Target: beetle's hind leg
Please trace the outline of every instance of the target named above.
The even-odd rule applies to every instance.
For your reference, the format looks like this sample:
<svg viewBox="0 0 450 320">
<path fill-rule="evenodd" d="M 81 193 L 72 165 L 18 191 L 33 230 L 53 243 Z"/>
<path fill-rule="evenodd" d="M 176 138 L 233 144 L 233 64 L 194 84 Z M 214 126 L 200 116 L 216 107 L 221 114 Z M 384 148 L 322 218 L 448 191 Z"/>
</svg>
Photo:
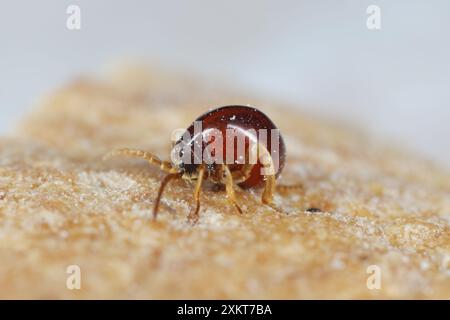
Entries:
<svg viewBox="0 0 450 320">
<path fill-rule="evenodd" d="M 273 203 L 273 198 L 275 191 L 276 186 L 275 177 L 274 175 L 269 175 L 265 177 L 264 187 L 261 199 L 261 203 L 269 205 Z"/>
<path fill-rule="evenodd" d="M 285 214 L 286 214 L 286 212 L 274 204 L 273 197 L 275 193 L 276 187 L 277 189 L 276 183 L 276 179 L 275 175 L 269 175 L 265 176 L 264 188 L 261 199 L 261 202 L 266 205 L 270 207 L 274 210 L 280 213 Z"/>
<path fill-rule="evenodd" d="M 264 166 L 264 170 L 266 174 L 264 176 L 264 188 L 261 199 L 262 203 L 270 207 L 276 211 L 281 213 L 285 212 L 279 208 L 274 204 L 273 199 L 277 186 L 276 185 L 276 173 L 274 164 L 270 154 L 264 145 L 259 145 L 261 151 L 263 152 L 262 165 Z"/>
<path fill-rule="evenodd" d="M 179 171 L 173 167 L 171 163 L 167 161 L 163 161 L 153 154 L 149 152 L 136 149 L 122 148 L 120 149 L 115 149 L 109 153 L 104 156 L 105 160 L 116 156 L 120 156 L 133 157 L 140 158 L 146 160 L 151 164 L 159 166 L 161 170 L 170 173 L 176 173 Z"/>
<path fill-rule="evenodd" d="M 225 173 L 226 183 L 226 191 L 228 198 L 233 205 L 235 207 L 239 214 L 243 214 L 242 210 L 237 203 L 234 190 L 234 184 L 232 174 L 228 166 L 224 165 L 223 164 L 223 169 Z"/>
<path fill-rule="evenodd" d="M 270 153 L 267 149 L 263 144 L 259 143 L 258 146 L 258 155 L 262 165 L 263 166 L 261 174 L 265 175 L 264 176 L 264 189 L 262 194 L 261 203 L 271 206 L 273 205 L 273 196 L 275 192 L 276 184 L 276 174 L 274 165 L 273 160 Z"/>
</svg>

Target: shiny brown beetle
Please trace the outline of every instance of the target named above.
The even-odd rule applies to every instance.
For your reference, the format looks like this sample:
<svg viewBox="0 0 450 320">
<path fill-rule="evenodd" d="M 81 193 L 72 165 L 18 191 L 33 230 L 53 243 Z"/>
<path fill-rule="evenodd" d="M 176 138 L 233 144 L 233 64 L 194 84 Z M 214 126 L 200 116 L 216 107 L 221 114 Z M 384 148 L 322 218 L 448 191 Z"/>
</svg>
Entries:
<svg viewBox="0 0 450 320">
<path fill-rule="evenodd" d="M 145 159 L 151 164 L 157 165 L 164 171 L 168 173 L 161 183 L 153 208 L 153 216 L 156 220 L 160 201 L 164 188 L 170 180 L 179 178 L 191 181 L 196 181 L 194 196 L 196 206 L 189 216 L 189 220 L 195 223 L 199 217 L 201 187 L 205 179 L 224 186 L 228 197 L 239 213 L 243 213 L 236 200 L 234 189 L 235 184 L 244 189 L 264 186 L 261 202 L 276 209 L 272 202 L 276 186 L 276 179 L 282 171 L 285 163 L 285 156 L 286 148 L 282 137 L 275 125 L 265 114 L 253 107 L 234 105 L 236 106 L 224 106 L 207 112 L 199 117 L 194 122 L 174 144 L 171 155 L 172 161 L 163 161 L 149 152 L 127 148 L 114 150 L 107 156 L 130 156 Z M 282 186 L 282 188 L 295 188 L 298 186 Z M 199 123 L 200 130 L 196 130 Z M 226 156 L 222 153 L 226 150 Z"/>
</svg>

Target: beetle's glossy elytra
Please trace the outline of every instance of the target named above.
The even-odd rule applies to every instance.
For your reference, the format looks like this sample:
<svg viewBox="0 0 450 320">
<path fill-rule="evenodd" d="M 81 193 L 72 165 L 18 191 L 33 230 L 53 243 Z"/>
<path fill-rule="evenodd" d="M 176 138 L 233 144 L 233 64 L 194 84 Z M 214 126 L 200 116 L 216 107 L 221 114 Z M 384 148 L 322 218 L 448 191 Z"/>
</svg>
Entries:
<svg viewBox="0 0 450 320">
<path fill-rule="evenodd" d="M 223 150 L 227 150 L 227 146 L 234 148 L 232 163 L 227 165 L 231 172 L 243 171 L 244 163 L 238 163 L 239 157 L 246 156 L 238 154 L 237 149 L 239 140 L 245 141 L 245 152 L 247 156 L 244 160 L 248 160 L 248 156 L 250 141 L 258 142 L 258 134 L 264 131 L 267 132 L 266 141 L 266 146 L 271 155 L 276 155 L 277 168 L 276 177 L 278 177 L 283 169 L 285 162 L 285 145 L 281 134 L 278 134 L 276 141 L 277 146 L 272 145 L 272 135 L 277 128 L 275 125 L 264 113 L 253 107 L 235 105 L 233 106 L 223 106 L 207 112 L 200 116 L 194 121 L 202 123 L 202 135 L 207 135 L 207 132 L 212 129 L 219 130 L 223 138 Z M 253 165 L 246 179 L 238 184 L 243 188 L 250 188 L 262 184 L 264 180 L 264 176 L 261 173 L 262 162 L 258 159 L 257 163 Z M 194 123 L 187 130 L 192 138 L 188 143 L 191 145 L 191 151 L 194 155 L 195 134 L 194 129 Z M 189 172 L 195 172 L 200 164 L 192 164 L 193 160 L 190 164 L 181 163 L 181 168 Z M 213 175 L 218 166 L 207 166 L 209 174 Z M 230 137 L 227 133 L 227 129 L 232 130 L 235 141 L 230 141 Z M 204 140 L 201 148 L 202 152 L 207 144 Z"/>
</svg>

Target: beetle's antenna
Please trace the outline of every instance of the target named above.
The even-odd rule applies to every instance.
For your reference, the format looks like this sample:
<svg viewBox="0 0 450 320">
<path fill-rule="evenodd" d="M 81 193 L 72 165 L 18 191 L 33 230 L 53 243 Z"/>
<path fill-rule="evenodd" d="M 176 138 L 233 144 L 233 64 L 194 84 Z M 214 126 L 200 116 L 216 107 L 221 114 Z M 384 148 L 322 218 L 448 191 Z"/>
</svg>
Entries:
<svg viewBox="0 0 450 320">
<path fill-rule="evenodd" d="M 164 190 L 169 181 L 173 179 L 180 178 L 182 174 L 180 173 L 173 173 L 166 175 L 162 181 L 159 189 L 158 192 L 157 196 L 155 200 L 153 211 L 153 219 L 156 220 L 160 202 L 161 197 Z"/>
<path fill-rule="evenodd" d="M 161 160 L 155 155 L 149 152 L 136 149 L 123 148 L 119 149 L 116 149 L 107 154 L 102 158 L 105 160 L 117 156 L 124 156 L 140 158 L 146 160 L 151 164 L 159 166 L 161 170 L 170 173 L 176 173 L 179 171 L 175 168 L 174 168 L 170 162 Z"/>
</svg>

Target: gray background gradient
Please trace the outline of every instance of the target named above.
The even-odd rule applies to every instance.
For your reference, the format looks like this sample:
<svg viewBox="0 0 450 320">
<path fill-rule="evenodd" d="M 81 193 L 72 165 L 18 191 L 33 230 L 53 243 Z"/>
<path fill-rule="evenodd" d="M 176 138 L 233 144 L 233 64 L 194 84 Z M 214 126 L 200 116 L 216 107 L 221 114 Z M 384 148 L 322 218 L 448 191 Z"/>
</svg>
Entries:
<svg viewBox="0 0 450 320">
<path fill-rule="evenodd" d="M 245 89 L 292 101 L 308 112 L 343 121 L 366 128 L 380 137 L 396 141 L 450 167 L 450 1 L 441 0 L 371 0 L 269 1 L 265 0 L 227 1 L 196 0 L 182 1 L 140 1 L 72 0 L 8 1 L 2 0 L 0 10 L 0 134 L 7 133 L 20 116 L 29 109 L 39 97 L 79 74 L 95 72 L 107 62 L 120 57 L 146 57 L 170 66 L 192 69 L 209 76 L 219 76 Z M 381 7 L 382 30 L 370 32 L 366 27 L 366 9 L 371 3 Z M 69 31 L 66 27 L 66 9 L 71 3 L 81 7 L 82 27 L 80 31 Z"/>
</svg>

